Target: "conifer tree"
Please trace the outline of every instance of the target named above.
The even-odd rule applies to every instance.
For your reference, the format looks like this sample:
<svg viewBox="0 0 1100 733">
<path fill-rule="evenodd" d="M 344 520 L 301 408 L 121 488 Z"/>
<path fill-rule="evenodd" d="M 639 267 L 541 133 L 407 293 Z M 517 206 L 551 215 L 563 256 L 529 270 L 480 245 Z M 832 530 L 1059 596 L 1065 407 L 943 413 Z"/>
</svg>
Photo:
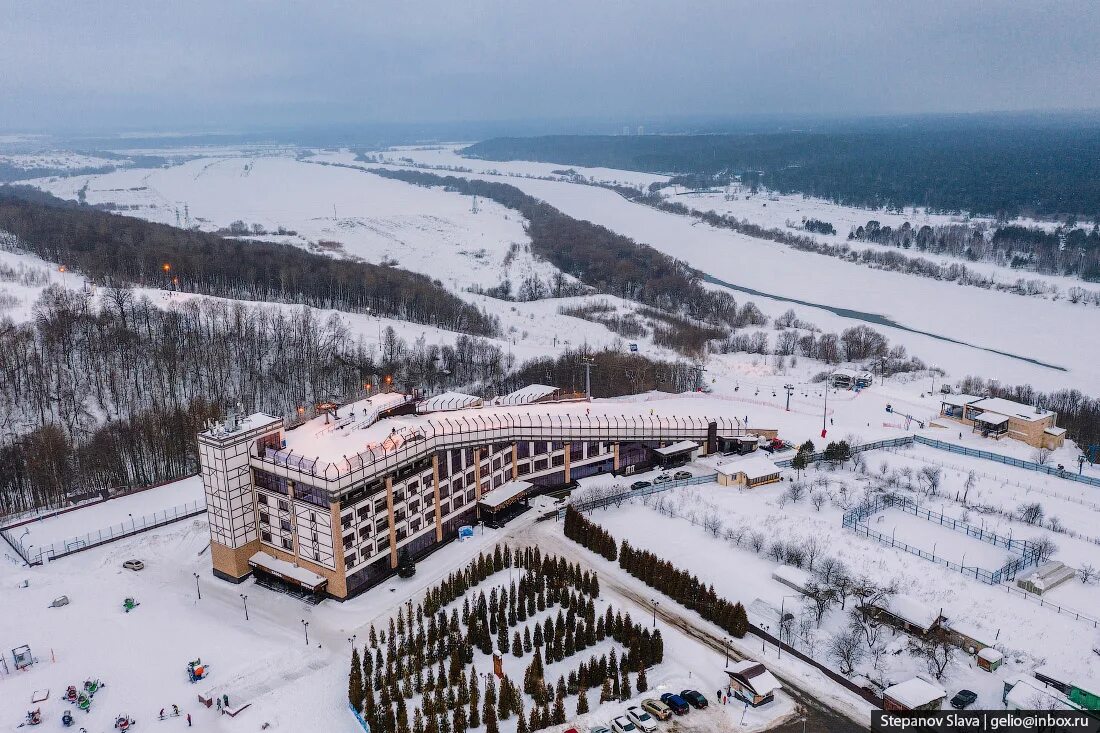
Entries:
<svg viewBox="0 0 1100 733">
<path fill-rule="evenodd" d="M 604 680 L 600 696 L 600 702 L 603 703 L 608 702 L 614 699 L 611 678 L 607 676 Z"/>
<path fill-rule="evenodd" d="M 362 711 L 364 700 L 364 695 L 362 669 L 362 665 L 357 647 L 353 647 L 350 668 L 348 686 L 348 698 L 349 702 L 355 710 Z"/>
<path fill-rule="evenodd" d="M 589 708 L 587 696 L 587 688 L 582 686 L 578 691 L 578 696 L 576 708 L 576 713 L 578 716 L 583 715 L 589 712 Z"/>
<path fill-rule="evenodd" d="M 518 718 L 517 727 L 516 733 L 530 733 L 529 727 L 526 719 L 521 713 Z"/>
<path fill-rule="evenodd" d="M 465 708 L 464 706 L 459 706 L 454 710 L 452 718 L 454 733 L 464 733 L 467 729 L 467 718 Z"/>
<path fill-rule="evenodd" d="M 485 724 L 486 733 L 499 733 L 499 729 L 495 709 L 489 706 L 485 712 L 484 720 Z"/>
<path fill-rule="evenodd" d="M 646 669 L 644 664 L 639 663 L 639 671 L 636 680 L 636 687 L 638 692 L 641 693 L 648 691 L 648 682 L 646 674 Z"/>
<path fill-rule="evenodd" d="M 412 725 L 412 733 L 425 733 L 424 719 L 422 711 L 419 707 L 414 710 Z"/>
<path fill-rule="evenodd" d="M 551 715 L 551 720 L 554 725 L 560 725 L 566 723 L 566 714 L 564 706 L 564 702 L 562 697 L 556 697 Z"/>
<path fill-rule="evenodd" d="M 621 672 L 620 696 L 619 698 L 621 701 L 625 701 L 632 697 L 633 695 L 629 673 L 628 669 L 624 667 Z"/>
<path fill-rule="evenodd" d="M 513 635 L 511 650 L 513 656 L 520 659 L 523 655 L 523 650 L 521 638 L 517 630 Z"/>
</svg>

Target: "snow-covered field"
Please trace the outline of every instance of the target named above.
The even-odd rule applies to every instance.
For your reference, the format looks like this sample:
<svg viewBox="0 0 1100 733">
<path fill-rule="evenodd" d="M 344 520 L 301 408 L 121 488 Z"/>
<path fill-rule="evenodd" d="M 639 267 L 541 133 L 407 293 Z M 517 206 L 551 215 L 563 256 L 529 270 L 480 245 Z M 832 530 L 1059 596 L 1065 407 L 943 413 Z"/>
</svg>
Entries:
<svg viewBox="0 0 1100 733">
<path fill-rule="evenodd" d="M 1021 503 L 1041 502 L 1047 517 L 1075 514 L 1074 526 L 1096 527 L 1100 508 L 1087 499 L 1088 490 L 1065 481 L 974 459 L 949 455 L 944 469 L 934 448 L 920 448 L 866 453 L 867 470 L 813 468 L 800 477 L 806 491 L 795 501 L 789 492 L 793 473 L 780 483 L 745 491 L 709 484 L 680 488 L 593 513 L 590 517 L 620 539 L 649 550 L 681 567 L 689 567 L 725 597 L 745 603 L 754 622 L 776 628 L 780 607 L 795 613 L 797 646 L 829 662 L 828 640 L 847 626 L 848 613 L 834 606 L 819 629 L 812 622 L 801 628 L 803 601 L 796 592 L 771 577 L 781 563 L 770 550 L 776 542 L 799 547 L 814 555 L 814 568 L 820 570 L 828 557 L 841 563 L 853 577 L 864 576 L 882 583 L 896 582 L 901 594 L 945 616 L 1006 653 L 1006 664 L 995 676 L 978 670 L 972 657 L 957 651 L 942 682 L 951 694 L 964 686 L 980 693 L 978 707 L 999 709 L 1003 679 L 1047 663 L 1082 681 L 1100 678 L 1100 664 L 1089 650 L 1098 632 L 1093 621 L 1100 598 L 1100 586 L 1073 580 L 1046 593 L 1040 601 L 1003 586 L 988 586 L 945 567 L 857 535 L 841 526 L 842 511 L 860 501 L 869 488 L 895 476 L 894 490 L 913 497 L 923 507 L 1018 540 L 1050 537 L 1057 546 L 1053 558 L 1074 567 L 1100 562 L 1100 545 L 1025 523 L 1012 516 Z M 1007 551 L 891 508 L 867 519 L 869 528 L 943 558 L 970 567 L 998 568 L 1007 558 Z M 928 673 L 923 661 L 907 653 L 907 636 L 887 631 L 880 652 L 868 654 L 856 670 L 874 681 L 899 682 L 916 673 Z M 942 468 L 941 482 L 935 497 L 919 489 L 911 473 L 928 464 Z M 826 499 L 819 510 L 809 498 L 822 493 Z M 713 465 L 712 458 L 696 462 L 696 472 Z M 603 477 L 581 480 L 584 486 L 608 481 Z M 977 473 L 967 490 L 969 471 Z M 957 499 L 967 492 L 966 505 Z"/>
<path fill-rule="evenodd" d="M 1079 336 L 1100 327 L 1100 309 L 985 290 L 872 269 L 699 224 L 693 220 L 628 202 L 610 190 L 561 180 L 548 181 L 527 177 L 549 175 L 560 166 L 519 162 L 500 164 L 465 159 L 446 148 L 408 149 L 382 153 L 383 159 L 409 159 L 426 166 L 460 165 L 480 172 L 460 175 L 508 182 L 578 218 L 587 219 L 679 257 L 716 278 L 758 293 L 734 292 L 740 300 L 751 300 L 772 317 L 789 309 L 826 330 L 839 330 L 862 322 L 859 312 L 892 319 L 902 327 L 875 325 L 892 340 L 958 378 L 968 373 L 1048 389 L 1075 386 L 1092 393 L 1100 390 L 1094 341 Z M 325 152 L 297 161 L 287 151 L 245 155 L 224 152 L 161 170 L 126 169 L 102 176 L 41 180 L 34 183 L 62 197 L 75 198 L 81 187 L 90 202 L 113 202 L 126 213 L 169 223 L 196 224 L 213 231 L 239 220 L 275 232 L 280 225 L 298 235 L 269 237 L 308 247 L 322 241 L 341 243 L 333 252 L 377 262 L 387 258 L 403 268 L 429 273 L 456 291 L 473 284 L 492 286 L 509 277 L 515 287 L 528 273 L 547 278 L 555 268 L 530 256 L 519 217 L 492 202 L 480 201 L 474 215 L 471 198 L 439 190 L 426 190 L 320 162 L 355 164 L 351 152 Z M 597 169 L 577 171 L 596 180 L 644 183 L 658 178 Z M 835 219 L 856 221 L 870 212 L 839 207 Z M 526 311 L 529 305 L 493 302 L 494 311 Z M 815 201 L 816 213 L 832 205 Z M 785 205 L 801 209 L 796 196 Z M 509 259 L 513 243 L 521 245 Z"/>
</svg>

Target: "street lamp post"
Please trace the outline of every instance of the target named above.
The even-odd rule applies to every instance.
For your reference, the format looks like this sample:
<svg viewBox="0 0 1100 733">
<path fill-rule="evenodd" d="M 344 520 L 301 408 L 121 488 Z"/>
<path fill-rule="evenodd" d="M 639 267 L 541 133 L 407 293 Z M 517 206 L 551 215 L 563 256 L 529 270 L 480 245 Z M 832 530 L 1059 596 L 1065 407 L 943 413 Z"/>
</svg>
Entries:
<svg viewBox="0 0 1100 733">
<path fill-rule="evenodd" d="M 132 531 L 136 531 L 136 524 L 132 513 L 128 513 L 128 515 L 131 521 Z"/>
<path fill-rule="evenodd" d="M 725 656 L 725 667 L 728 668 L 729 658 L 729 650 L 730 640 L 728 637 L 724 637 L 723 640 Z"/>
<path fill-rule="evenodd" d="M 309 643 L 308 634 L 308 630 L 309 622 L 303 619 L 301 621 L 304 630 L 305 644 L 308 645 Z"/>
<path fill-rule="evenodd" d="M 827 402 L 829 385 L 826 379 L 824 393 L 824 401 L 821 436 L 824 439 L 827 433 L 826 423 L 827 415 Z"/>
<path fill-rule="evenodd" d="M 248 596 L 245 594 L 239 594 L 242 599 L 244 610 L 246 621 L 250 620 L 249 619 L 249 615 L 248 611 L 247 600 Z"/>
<path fill-rule="evenodd" d="M 193 573 L 194 579 L 195 577 L 197 595 L 199 600 L 201 600 L 201 589 L 199 583 L 199 577 L 200 577 L 198 573 Z"/>
<path fill-rule="evenodd" d="M 656 616 L 657 608 L 660 602 L 655 599 L 651 599 L 651 603 L 653 608 L 653 628 L 656 629 Z"/>
</svg>

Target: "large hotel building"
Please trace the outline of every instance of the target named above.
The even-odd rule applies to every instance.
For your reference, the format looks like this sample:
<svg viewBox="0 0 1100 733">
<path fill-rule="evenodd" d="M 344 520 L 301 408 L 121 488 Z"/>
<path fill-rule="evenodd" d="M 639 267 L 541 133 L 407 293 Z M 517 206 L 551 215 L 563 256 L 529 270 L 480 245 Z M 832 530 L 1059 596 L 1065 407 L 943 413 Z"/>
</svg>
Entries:
<svg viewBox="0 0 1100 733">
<path fill-rule="evenodd" d="M 462 526 L 475 524 L 481 515 L 503 513 L 528 494 L 602 472 L 630 473 L 635 466 L 680 453 L 714 452 L 721 437 L 744 433 L 745 427 L 723 418 L 656 416 L 634 403 L 560 401 L 554 388 L 531 386 L 491 405 L 473 397 L 451 394 L 420 401 L 398 393 L 381 394 L 327 411 L 290 430 L 281 419 L 260 413 L 210 426 L 198 438 L 210 533 L 214 575 L 237 583 L 251 576 L 315 597 L 348 598 L 390 576 L 402 561 L 413 561 L 457 536 Z"/>
</svg>

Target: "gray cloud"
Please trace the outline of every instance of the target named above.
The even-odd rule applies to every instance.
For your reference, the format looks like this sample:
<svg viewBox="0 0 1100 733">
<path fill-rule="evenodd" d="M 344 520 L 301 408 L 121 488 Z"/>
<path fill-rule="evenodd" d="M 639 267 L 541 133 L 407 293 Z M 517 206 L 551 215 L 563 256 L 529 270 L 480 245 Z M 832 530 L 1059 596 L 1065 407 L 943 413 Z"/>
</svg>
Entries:
<svg viewBox="0 0 1100 733">
<path fill-rule="evenodd" d="M 488 1 L 451 2 L 232 2 L 193 0 L 183 3 L 81 2 L 6 3 L 0 34 L 0 126 L 78 130 L 85 127 L 231 128 L 316 122 L 458 120 L 768 114 L 865 114 L 1100 107 L 1100 7 L 1094 2 L 889 2 L 707 2 Z"/>
</svg>

